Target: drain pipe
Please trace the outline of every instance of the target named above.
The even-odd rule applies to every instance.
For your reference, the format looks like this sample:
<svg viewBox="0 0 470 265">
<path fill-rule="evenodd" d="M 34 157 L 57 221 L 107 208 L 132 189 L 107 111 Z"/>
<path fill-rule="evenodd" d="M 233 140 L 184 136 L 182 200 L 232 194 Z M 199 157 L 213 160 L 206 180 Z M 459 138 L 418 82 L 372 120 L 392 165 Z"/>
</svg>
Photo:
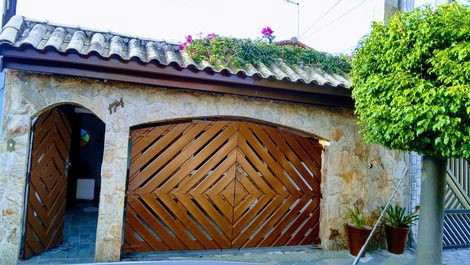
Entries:
<svg viewBox="0 0 470 265">
<path fill-rule="evenodd" d="M 399 182 L 395 188 L 392 194 L 389 198 L 384 208 L 374 226 L 365 243 L 362 247 L 360 251 L 353 262 L 352 265 L 357 265 L 366 249 L 368 244 L 372 237 L 376 229 L 380 223 L 383 216 L 390 204 L 392 200 L 396 194 L 408 171 L 408 169 L 406 169 L 404 173 Z"/>
</svg>

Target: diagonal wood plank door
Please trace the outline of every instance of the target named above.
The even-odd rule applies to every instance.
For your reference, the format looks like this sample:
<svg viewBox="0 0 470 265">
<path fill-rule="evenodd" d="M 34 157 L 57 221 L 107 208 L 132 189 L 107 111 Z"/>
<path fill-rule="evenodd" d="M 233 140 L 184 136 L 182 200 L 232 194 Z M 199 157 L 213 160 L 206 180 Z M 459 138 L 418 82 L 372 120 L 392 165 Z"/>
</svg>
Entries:
<svg viewBox="0 0 470 265">
<path fill-rule="evenodd" d="M 172 124 L 135 130 L 131 134 L 132 148 L 126 208 L 125 242 L 123 248 L 125 252 L 201 249 L 219 249 L 249 247 L 311 244 L 318 239 L 320 164 L 321 148 L 316 141 L 271 127 L 245 122 L 223 121 Z"/>
<path fill-rule="evenodd" d="M 41 115 L 35 123 L 31 154 L 26 223 L 24 246 L 22 257 L 27 258 L 39 254 L 56 246 L 62 242 L 63 238 L 63 232 L 65 205 L 67 185 L 67 177 L 66 173 L 71 141 L 71 127 L 66 115 L 58 109 L 54 109 Z"/>
<path fill-rule="evenodd" d="M 318 243 L 319 220 L 320 184 L 321 154 L 322 148 L 317 141 L 275 128 L 246 122 L 240 122 L 239 127 L 237 160 L 238 170 L 235 195 L 234 222 L 232 248 L 244 248 L 295 245 L 304 245 Z"/>
</svg>

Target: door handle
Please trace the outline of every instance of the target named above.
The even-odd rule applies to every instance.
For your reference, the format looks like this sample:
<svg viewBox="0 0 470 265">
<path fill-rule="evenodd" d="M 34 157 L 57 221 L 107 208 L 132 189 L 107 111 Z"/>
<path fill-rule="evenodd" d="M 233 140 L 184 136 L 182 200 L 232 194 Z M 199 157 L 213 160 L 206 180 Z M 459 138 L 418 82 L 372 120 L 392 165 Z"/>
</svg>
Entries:
<svg viewBox="0 0 470 265">
<path fill-rule="evenodd" d="M 66 159 L 65 164 L 65 173 L 64 171 L 65 176 L 67 176 L 68 178 L 69 170 L 72 164 L 71 163 L 69 159 Z"/>
</svg>

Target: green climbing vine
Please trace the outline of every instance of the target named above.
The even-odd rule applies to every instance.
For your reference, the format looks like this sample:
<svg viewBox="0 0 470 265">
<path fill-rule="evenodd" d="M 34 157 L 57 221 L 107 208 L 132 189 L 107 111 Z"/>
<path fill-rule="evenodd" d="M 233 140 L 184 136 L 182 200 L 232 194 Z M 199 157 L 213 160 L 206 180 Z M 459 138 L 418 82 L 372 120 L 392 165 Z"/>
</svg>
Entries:
<svg viewBox="0 0 470 265">
<path fill-rule="evenodd" d="M 350 58 L 346 56 L 336 56 L 314 50 L 315 49 L 305 48 L 300 46 L 288 45 L 281 46 L 273 42 L 274 38 L 273 32 L 268 26 L 262 30 L 263 36 L 257 40 L 247 39 L 239 39 L 231 37 L 224 37 L 214 34 L 209 34 L 205 37 L 195 39 L 190 35 L 186 37 L 186 42 L 180 45 L 179 49 L 187 52 L 195 62 L 207 61 L 214 65 L 221 67 L 241 68 L 249 64 L 257 65 L 262 64 L 269 66 L 282 60 L 289 65 L 306 65 L 317 66 L 329 73 L 348 73 L 351 69 Z"/>
</svg>

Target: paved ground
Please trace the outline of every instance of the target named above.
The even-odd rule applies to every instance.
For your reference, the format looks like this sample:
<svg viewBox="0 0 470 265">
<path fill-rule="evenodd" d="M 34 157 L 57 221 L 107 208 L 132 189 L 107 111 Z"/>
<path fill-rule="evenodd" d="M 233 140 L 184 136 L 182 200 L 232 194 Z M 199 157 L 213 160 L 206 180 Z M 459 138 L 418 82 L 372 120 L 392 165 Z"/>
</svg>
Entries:
<svg viewBox="0 0 470 265">
<path fill-rule="evenodd" d="M 185 265 L 208 264 L 220 265 L 251 264 L 282 265 L 305 265 L 310 264 L 327 265 L 332 264 L 336 265 L 351 264 L 354 258 L 346 251 L 325 251 L 311 247 L 284 247 L 282 248 L 256 249 L 213 251 L 198 251 L 155 253 L 146 253 L 130 254 L 124 255 L 121 263 L 112 263 L 121 265 L 128 264 L 135 264 L 144 265 L 148 264 L 163 265 L 174 265 L 178 264 Z M 408 251 L 403 255 L 394 255 L 384 250 L 369 252 L 360 264 L 381 265 L 415 265 L 414 254 L 412 251 Z M 470 249 L 461 249 L 457 250 L 448 250 L 444 251 L 444 264 L 449 265 L 459 265 L 470 264 Z M 80 263 L 83 265 L 91 260 L 87 259 L 78 260 L 58 258 L 56 259 L 38 259 L 34 262 L 30 260 L 26 262 L 22 262 L 19 264 L 67 264 Z"/>
<path fill-rule="evenodd" d="M 89 207 L 84 209 L 79 208 L 74 210 L 66 210 L 64 218 L 64 241 L 62 244 L 55 248 L 42 254 L 20 262 L 21 265 L 38 264 L 60 264 L 81 263 L 94 262 L 95 242 L 96 232 L 98 213 L 97 208 Z"/>
<path fill-rule="evenodd" d="M 284 247 L 282 248 L 256 249 L 232 250 L 212 252 L 206 252 L 196 251 L 184 253 L 179 252 L 171 253 L 150 253 L 128 254 L 123 257 L 123 261 L 185 261 L 189 260 L 202 262 L 203 261 L 229 261 L 246 262 L 252 264 L 283 265 L 305 265 L 309 264 L 328 265 L 334 265 L 351 264 L 354 258 L 350 255 L 348 251 L 325 251 L 311 247 Z M 363 260 L 363 264 L 391 264 L 414 264 L 414 253 L 408 252 L 403 255 L 395 255 L 391 254 L 386 251 L 376 251 L 367 255 Z"/>
<path fill-rule="evenodd" d="M 180 262 L 189 260 L 202 262 L 198 264 L 203 264 L 208 261 L 227 261 L 246 262 L 250 264 L 285 265 L 300 265 L 313 264 L 324 265 L 335 264 L 333 265 L 351 264 L 354 259 L 347 251 L 325 251 L 311 247 L 284 247 L 282 248 L 258 249 L 247 249 L 240 251 L 236 250 L 216 251 L 201 251 L 162 253 L 149 253 L 129 254 L 123 256 L 123 261 L 167 261 Z M 402 255 L 395 255 L 383 250 L 369 252 L 364 259 L 362 259 L 361 264 L 380 265 L 392 265 L 396 264 L 411 265 L 415 265 L 415 257 L 414 252 L 408 251 Z M 455 250 L 445 250 L 443 256 L 444 265 L 459 265 L 470 264 L 470 249 L 459 249 Z"/>
<path fill-rule="evenodd" d="M 354 258 L 346 251 L 325 251 L 312 247 L 292 247 L 213 251 L 186 251 L 159 253 L 136 253 L 124 254 L 121 263 L 114 263 L 119 265 L 130 264 L 144 265 L 149 264 L 164 265 L 168 264 L 173 265 L 179 264 L 183 265 L 198 264 L 218 264 L 233 265 L 242 263 L 247 264 L 290 265 L 299 265 L 310 264 L 327 265 L 332 264 L 336 265 L 351 264 Z M 85 211 L 81 210 L 67 211 L 65 218 L 64 242 L 61 246 L 25 261 L 21 261 L 19 265 L 40 264 L 91 264 L 94 259 L 95 239 L 97 215 L 96 211 Z M 392 265 L 396 264 L 411 265 L 416 263 L 413 251 L 408 251 L 403 255 L 394 255 L 384 250 L 371 252 L 363 259 L 361 264 L 380 265 Z M 445 250 L 443 260 L 446 265 L 459 265 L 470 264 L 470 249 Z"/>
<path fill-rule="evenodd" d="M 443 259 L 446 264 L 447 265 L 461 265 L 470 264 L 470 249 L 454 249 L 452 250 L 445 250 L 443 254 Z"/>
</svg>

